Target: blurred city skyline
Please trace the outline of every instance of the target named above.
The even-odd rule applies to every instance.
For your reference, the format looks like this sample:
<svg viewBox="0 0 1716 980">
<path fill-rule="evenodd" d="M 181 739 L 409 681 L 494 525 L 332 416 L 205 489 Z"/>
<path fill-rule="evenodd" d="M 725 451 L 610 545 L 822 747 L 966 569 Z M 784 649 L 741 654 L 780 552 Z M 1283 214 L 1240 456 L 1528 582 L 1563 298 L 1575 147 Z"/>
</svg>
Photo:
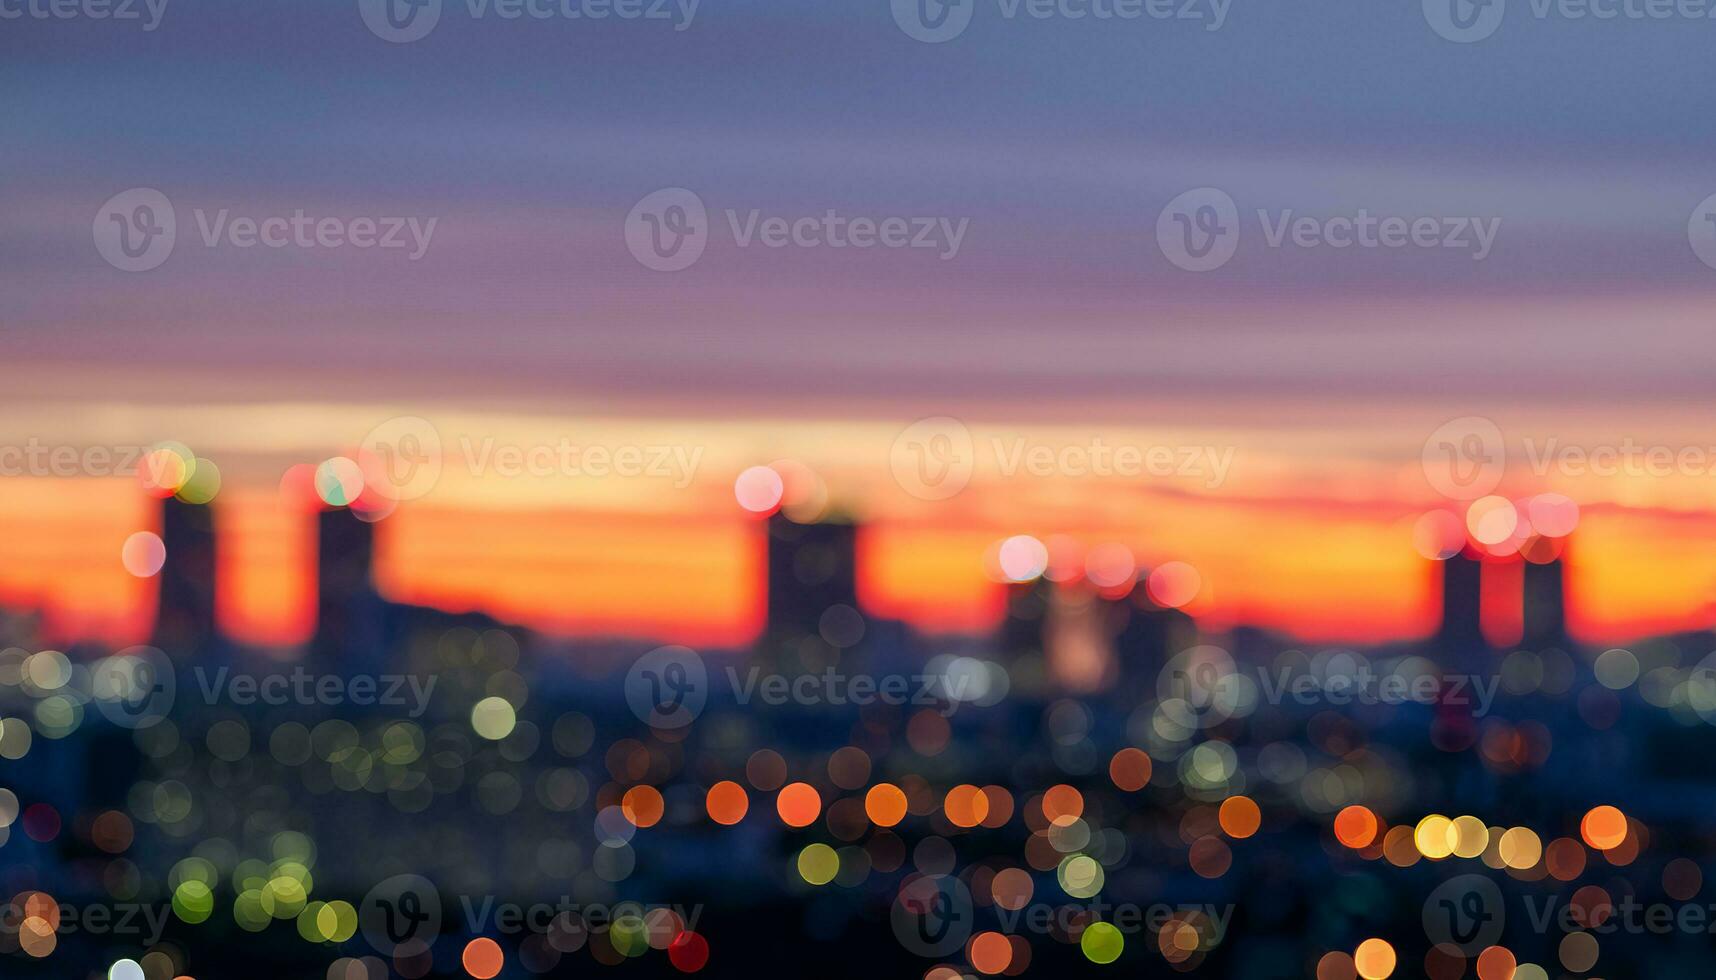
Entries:
<svg viewBox="0 0 1716 980">
<path fill-rule="evenodd" d="M 1604 479 L 1530 466 L 1545 445 L 1706 450 L 1708 322 L 1716 281 L 1696 238 L 1710 183 L 1710 91 L 1682 80 L 1708 47 L 1697 24 L 1652 18 L 1578 19 L 1517 5 L 1494 35 L 1466 45 L 1441 36 L 1424 8 L 1347 6 L 1197 5 L 1198 19 L 1032 18 L 987 5 L 948 43 L 918 42 L 883 1 L 784 9 L 754 0 L 672 7 L 678 19 L 511 19 L 488 7 L 447 2 L 430 34 L 393 44 L 366 27 L 358 4 L 173 0 L 154 24 L 48 18 L 0 36 L 18 146 L 0 194 L 0 318 L 9 377 L 0 397 L 0 444 L 89 447 L 185 442 L 223 467 L 230 623 L 260 643 L 301 636 L 307 532 L 274 502 L 285 468 L 341 453 L 390 416 L 421 416 L 480 445 L 675 445 L 700 456 L 689 481 L 448 477 L 385 523 L 378 571 L 391 593 L 579 632 L 738 643 L 757 622 L 749 519 L 732 505 L 732 481 L 745 467 L 794 458 L 823 475 L 835 503 L 865 522 L 864 598 L 934 631 L 983 629 L 998 608 L 980 556 L 1002 536 L 1027 533 L 1126 543 L 1144 563 L 1184 559 L 1204 571 L 1211 623 L 1252 622 L 1312 639 L 1368 641 L 1429 631 L 1436 597 L 1409 530 L 1419 513 L 1444 504 L 1420 473 L 1424 441 L 1449 418 L 1489 417 L 1508 435 L 1512 495 L 1563 491 L 1585 508 L 1569 567 L 1573 630 L 1593 642 L 1707 624 L 1716 568 L 1708 466 Z M 149 590 L 113 560 L 148 511 L 127 480 L 0 477 L 0 600 L 43 607 L 71 633 L 134 636 Z M 890 446 L 917 417 L 958 417 L 983 439 L 1215 448 L 1233 455 L 1225 478 L 1111 481 L 984 474 L 952 502 L 915 500 L 886 477 Z M 824 216 L 943 220 L 962 229 L 957 250 L 777 248 L 739 242 L 748 221 Z M 1368 216 L 1488 224 L 1495 239 L 1481 248 L 1346 248 L 1279 237 L 1287 221 Z M 160 191 L 176 214 L 177 246 L 157 269 L 127 273 L 104 261 L 90 234 L 106 203 L 140 187 Z M 237 246 L 230 222 L 296 216 L 423 222 L 419 250 Z M 627 250 L 628 211 L 663 188 L 687 188 L 707 207 L 707 247 L 689 269 L 661 273 Z M 1171 202 L 1194 188 L 1218 188 L 1236 207 L 1241 235 L 1231 260 L 1204 274 L 1178 268 L 1159 234 Z"/>
</svg>

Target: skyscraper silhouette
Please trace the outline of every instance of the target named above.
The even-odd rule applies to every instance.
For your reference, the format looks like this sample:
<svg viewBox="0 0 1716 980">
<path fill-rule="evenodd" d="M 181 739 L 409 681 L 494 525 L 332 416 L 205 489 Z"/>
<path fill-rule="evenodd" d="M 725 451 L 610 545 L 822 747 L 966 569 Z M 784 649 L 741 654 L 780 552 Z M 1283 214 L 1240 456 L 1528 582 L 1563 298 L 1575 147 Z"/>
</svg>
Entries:
<svg viewBox="0 0 1716 980">
<path fill-rule="evenodd" d="M 216 591 L 216 538 L 214 514 L 210 505 L 190 504 L 169 497 L 162 502 L 162 539 L 165 546 L 165 561 L 159 574 L 158 607 L 152 643 L 174 657 L 206 652 L 216 639 L 215 611 Z"/>
<path fill-rule="evenodd" d="M 1565 623 L 1564 572 L 1563 560 L 1558 557 L 1547 563 L 1526 563 L 1524 570 L 1523 597 L 1523 645 L 1531 650 L 1563 645 L 1567 642 Z"/>
<path fill-rule="evenodd" d="M 1053 584 L 1044 577 L 1032 581 L 1009 583 L 1006 587 L 1006 610 L 998 636 L 998 652 L 1004 665 L 1009 665 L 1023 658 L 1040 657 L 1043 649 L 1043 630 L 1052 596 Z"/>
<path fill-rule="evenodd" d="M 1128 703 L 1137 703 L 1157 696 L 1159 676 L 1164 666 L 1176 655 L 1197 642 L 1197 627 L 1193 618 L 1180 610 L 1160 607 L 1150 599 L 1145 589 L 1140 585 L 1127 597 L 1112 603 L 1115 630 L 1115 654 L 1118 673 L 1114 687 Z"/>
<path fill-rule="evenodd" d="M 763 653 L 783 672 L 821 669 L 829 652 L 820 637 L 822 618 L 831 607 L 843 605 L 856 611 L 856 526 L 839 520 L 800 525 L 777 513 L 768 520 L 768 556 L 767 621 Z"/>
<path fill-rule="evenodd" d="M 1482 561 L 1462 552 L 1442 561 L 1442 622 L 1436 638 L 1437 652 L 1454 661 L 1475 657 L 1489 650 L 1481 629 L 1481 583 Z"/>
<path fill-rule="evenodd" d="M 345 508 L 321 511 L 318 516 L 317 550 L 317 624 L 312 645 L 312 656 L 324 669 L 379 664 L 385 659 L 386 608 L 373 585 L 374 526 L 359 519 Z"/>
</svg>

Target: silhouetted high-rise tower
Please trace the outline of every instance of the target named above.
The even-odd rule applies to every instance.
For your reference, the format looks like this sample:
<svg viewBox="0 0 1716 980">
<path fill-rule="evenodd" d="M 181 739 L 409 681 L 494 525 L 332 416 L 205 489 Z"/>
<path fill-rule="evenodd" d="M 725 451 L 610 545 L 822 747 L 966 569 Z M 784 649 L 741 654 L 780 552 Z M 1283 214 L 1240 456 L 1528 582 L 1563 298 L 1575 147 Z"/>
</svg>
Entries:
<svg viewBox="0 0 1716 980">
<path fill-rule="evenodd" d="M 1560 557 L 1546 563 L 1526 563 L 1524 570 L 1523 597 L 1523 646 L 1532 649 L 1551 647 L 1566 644 L 1564 581 L 1564 564 Z"/>
<path fill-rule="evenodd" d="M 1462 552 L 1442 561 L 1442 622 L 1437 637 L 1438 652 L 1457 657 L 1481 653 L 1489 649 L 1481 629 L 1482 561 Z"/>
<path fill-rule="evenodd" d="M 378 664 L 385 659 L 385 607 L 373 586 L 374 525 L 363 521 L 344 508 L 323 511 L 318 515 L 317 538 L 317 624 L 312 647 L 313 657 L 326 663 L 340 663 L 350 666 L 361 663 Z"/>
<path fill-rule="evenodd" d="M 1192 617 L 1178 609 L 1160 607 L 1150 599 L 1145 589 L 1140 585 L 1126 598 L 1111 605 L 1115 634 L 1115 655 L 1118 674 L 1114 688 L 1129 702 L 1138 702 L 1156 697 L 1159 690 L 1158 680 L 1165 665 L 1175 656 L 1198 641 L 1197 627 Z"/>
<path fill-rule="evenodd" d="M 820 637 L 823 618 L 831 607 L 843 606 L 857 612 L 856 581 L 856 526 L 838 521 L 798 524 L 777 513 L 768 520 L 767 565 L 767 622 L 764 643 L 779 668 L 789 672 L 799 668 L 820 669 L 821 664 L 805 662 L 793 652 L 808 641 L 813 647 Z"/>
<path fill-rule="evenodd" d="M 162 539 L 165 546 L 165 561 L 159 574 L 158 608 L 152 643 L 172 656 L 203 653 L 215 641 L 216 567 L 216 537 L 214 516 L 211 506 L 185 503 L 169 497 L 162 503 Z"/>
</svg>

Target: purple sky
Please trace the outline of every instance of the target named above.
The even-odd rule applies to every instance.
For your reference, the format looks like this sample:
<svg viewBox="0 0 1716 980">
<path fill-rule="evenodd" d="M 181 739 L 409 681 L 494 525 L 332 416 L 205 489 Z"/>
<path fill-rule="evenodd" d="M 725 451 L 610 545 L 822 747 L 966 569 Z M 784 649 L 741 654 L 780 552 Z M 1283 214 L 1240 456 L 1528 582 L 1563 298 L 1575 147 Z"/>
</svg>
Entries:
<svg viewBox="0 0 1716 980">
<path fill-rule="evenodd" d="M 13 20 L 0 25 L 0 82 L 9 94 L 0 201 L 0 343 L 19 376 L 0 399 L 419 398 L 668 411 L 859 413 L 912 408 L 1126 416 L 1243 402 L 1424 400 L 1673 405 L 1705 393 L 1716 277 L 1688 245 L 1688 217 L 1716 187 L 1708 56 L 1716 22 L 1538 19 L 1518 0 L 1495 37 L 1470 45 L 1438 38 L 1417 5 L 1236 3 L 1219 31 L 1194 22 L 1005 19 L 997 0 L 978 3 L 970 29 L 944 45 L 912 41 L 880 0 L 794 5 L 704 0 L 686 30 L 662 21 L 504 20 L 449 0 L 433 33 L 416 43 L 388 44 L 366 30 L 354 2 L 171 0 L 156 31 L 116 22 Z M 196 222 L 225 208 L 233 216 L 434 217 L 437 230 L 421 261 L 381 250 L 205 247 Z M 1461 249 L 1270 248 L 1257 212 L 1325 217 L 1370 214 L 1500 221 L 1494 246 L 1480 262 Z M 968 225 L 959 252 L 736 247 L 727 210 L 746 216 L 934 217 Z M 92 218 L 109 197 L 136 186 L 162 190 L 178 215 L 178 244 L 165 265 L 144 274 L 113 270 L 91 245 Z M 712 235 L 703 258 L 682 273 L 647 270 L 627 251 L 623 225 L 634 202 L 662 187 L 692 188 L 708 207 Z M 1214 185 L 1236 201 L 1244 231 L 1233 261 L 1202 275 L 1174 267 L 1157 247 L 1157 216 L 1176 194 Z"/>
</svg>

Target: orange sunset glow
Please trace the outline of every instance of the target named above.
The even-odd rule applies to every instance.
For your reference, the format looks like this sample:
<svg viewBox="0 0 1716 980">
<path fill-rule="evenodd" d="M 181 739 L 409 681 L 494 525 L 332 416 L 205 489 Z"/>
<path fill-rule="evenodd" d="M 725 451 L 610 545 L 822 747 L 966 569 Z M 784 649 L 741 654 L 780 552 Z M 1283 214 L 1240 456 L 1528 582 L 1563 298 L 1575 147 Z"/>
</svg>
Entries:
<svg viewBox="0 0 1716 980">
<path fill-rule="evenodd" d="M 1315 499 L 1295 492 L 1306 476 L 1290 457 L 1277 455 L 1254 467 L 1236 466 L 1232 490 L 1094 479 L 1005 480 L 980 474 L 953 502 L 918 500 L 826 449 L 786 443 L 784 451 L 804 450 L 827 476 L 833 511 L 860 516 L 859 596 L 867 611 L 934 633 L 985 634 L 1001 617 L 1003 591 L 988 557 L 998 540 L 1016 533 L 1066 540 L 1085 548 L 1112 542 L 1125 546 L 1144 569 L 1166 561 L 1189 561 L 1203 579 L 1189 610 L 1212 630 L 1247 623 L 1311 642 L 1361 643 L 1425 636 L 1435 628 L 1440 588 L 1434 567 L 1412 546 L 1412 523 L 1426 509 L 1460 507 L 1423 495 L 1404 503 L 1389 490 L 1411 481 L 1390 466 L 1334 463 L 1352 491 L 1347 499 Z M 449 469 L 433 495 L 405 502 L 377 525 L 376 585 L 390 599 L 454 610 L 478 610 L 553 634 L 662 640 L 714 647 L 743 646 L 761 629 L 766 575 L 760 524 L 733 500 L 732 476 L 748 453 L 775 459 L 774 450 L 749 448 L 730 444 L 677 495 L 653 486 L 485 479 Z M 0 478 L 0 602 L 43 612 L 48 630 L 63 642 L 83 637 L 139 643 L 151 627 L 154 583 L 126 572 L 119 550 L 130 533 L 156 529 L 155 504 L 130 477 L 95 479 Z M 1605 642 L 1708 624 L 1716 572 L 1716 517 L 1674 507 L 1681 488 L 1606 482 L 1590 492 L 1568 561 L 1569 624 L 1581 640 Z M 247 645 L 291 648 L 315 629 L 314 515 L 265 479 L 238 477 L 215 502 L 219 545 L 218 614 L 223 631 Z M 1500 564 L 1486 572 L 1486 631 L 1501 642 L 1517 631 L 1517 571 Z M 1646 570 L 1669 563 L 1681 572 L 1655 577 Z"/>
</svg>

